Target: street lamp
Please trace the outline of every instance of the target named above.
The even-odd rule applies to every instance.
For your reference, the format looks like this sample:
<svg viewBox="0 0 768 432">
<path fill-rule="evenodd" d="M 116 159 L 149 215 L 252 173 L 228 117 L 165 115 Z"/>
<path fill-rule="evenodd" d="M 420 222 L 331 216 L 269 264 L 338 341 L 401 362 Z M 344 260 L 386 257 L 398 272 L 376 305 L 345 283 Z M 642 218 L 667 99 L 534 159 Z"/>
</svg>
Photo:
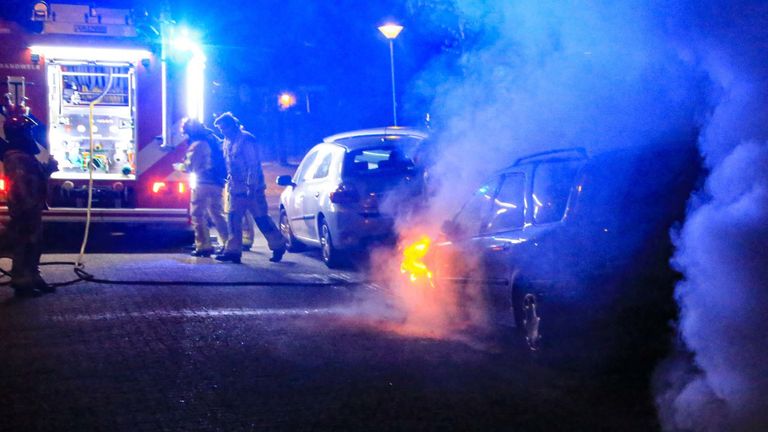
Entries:
<svg viewBox="0 0 768 432">
<path fill-rule="evenodd" d="M 377 28 L 389 41 L 390 53 L 391 72 L 392 94 L 393 112 L 394 126 L 397 126 L 397 110 L 395 86 L 394 58 L 393 41 L 399 34 L 404 27 L 396 24 L 388 23 Z"/>
</svg>

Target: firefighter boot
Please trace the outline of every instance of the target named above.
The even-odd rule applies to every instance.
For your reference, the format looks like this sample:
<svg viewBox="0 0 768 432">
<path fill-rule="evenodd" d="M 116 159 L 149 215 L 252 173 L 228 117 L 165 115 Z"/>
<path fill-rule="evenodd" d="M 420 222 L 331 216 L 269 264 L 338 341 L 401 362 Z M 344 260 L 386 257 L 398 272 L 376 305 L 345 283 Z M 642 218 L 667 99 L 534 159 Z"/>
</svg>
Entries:
<svg viewBox="0 0 768 432">
<path fill-rule="evenodd" d="M 11 285 L 15 291 L 15 295 L 22 297 L 36 296 L 42 294 L 56 292 L 56 288 L 47 283 L 38 272 L 34 272 L 16 276 L 12 276 Z"/>
<path fill-rule="evenodd" d="M 282 249 L 273 250 L 272 253 L 273 254 L 269 261 L 274 262 L 279 262 L 283 259 L 282 258 L 286 251 L 284 248 L 280 248 Z"/>
<path fill-rule="evenodd" d="M 241 255 L 234 253 L 228 252 L 224 252 L 224 253 L 217 255 L 214 257 L 216 261 L 225 262 L 231 262 L 236 264 L 240 264 L 241 262 Z"/>
</svg>

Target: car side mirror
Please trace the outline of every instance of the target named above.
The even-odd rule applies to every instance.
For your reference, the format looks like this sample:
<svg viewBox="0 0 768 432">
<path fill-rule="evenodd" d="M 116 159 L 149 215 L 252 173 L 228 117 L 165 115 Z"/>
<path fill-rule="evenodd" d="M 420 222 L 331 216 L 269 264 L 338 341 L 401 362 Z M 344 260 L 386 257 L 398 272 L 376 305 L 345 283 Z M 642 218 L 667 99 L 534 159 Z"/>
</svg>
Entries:
<svg viewBox="0 0 768 432">
<path fill-rule="evenodd" d="M 286 186 L 284 187 L 290 186 L 294 187 L 297 185 L 292 181 L 292 177 L 289 175 L 281 175 L 276 178 L 276 183 L 281 186 Z"/>
</svg>

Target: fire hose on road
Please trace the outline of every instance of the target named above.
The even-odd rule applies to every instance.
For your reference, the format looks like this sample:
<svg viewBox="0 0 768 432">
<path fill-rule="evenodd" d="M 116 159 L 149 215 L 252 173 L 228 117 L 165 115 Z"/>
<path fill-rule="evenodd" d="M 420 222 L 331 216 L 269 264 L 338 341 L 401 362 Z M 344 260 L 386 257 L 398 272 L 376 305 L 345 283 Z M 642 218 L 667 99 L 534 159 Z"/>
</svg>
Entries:
<svg viewBox="0 0 768 432">
<path fill-rule="evenodd" d="M 376 281 L 370 280 L 350 281 L 341 279 L 329 282 L 300 282 L 262 281 L 235 281 L 219 282 L 192 280 L 119 280 L 98 278 L 86 271 L 82 263 L 71 261 L 50 261 L 39 264 L 43 266 L 64 265 L 69 266 L 73 266 L 74 272 L 77 278 L 63 282 L 48 284 L 52 287 L 56 288 L 75 284 L 81 282 L 88 282 L 113 285 L 135 285 L 158 286 L 257 286 L 280 287 L 326 287 L 355 286 L 378 283 Z M 0 269 L 0 274 L 9 278 L 10 273 L 4 270 Z M 8 285 L 10 281 L 3 281 L 0 285 Z"/>
</svg>

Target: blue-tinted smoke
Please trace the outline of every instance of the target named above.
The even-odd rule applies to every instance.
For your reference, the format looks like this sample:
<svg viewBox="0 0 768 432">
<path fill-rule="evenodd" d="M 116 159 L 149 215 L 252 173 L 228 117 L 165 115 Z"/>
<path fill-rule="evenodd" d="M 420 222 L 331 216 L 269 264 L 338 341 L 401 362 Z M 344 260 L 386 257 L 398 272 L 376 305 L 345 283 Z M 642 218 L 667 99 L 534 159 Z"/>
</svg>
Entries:
<svg viewBox="0 0 768 432">
<path fill-rule="evenodd" d="M 454 208 L 448 196 L 456 196 L 456 191 L 466 192 L 494 170 L 510 163 L 519 155 L 545 149 L 582 145 L 592 151 L 622 148 L 653 142 L 690 130 L 704 105 L 703 77 L 691 59 L 682 57 L 656 25 L 652 7 L 638 7 L 637 2 L 585 1 L 480 1 L 457 0 L 454 5 L 457 13 L 464 17 L 467 33 L 472 36 L 446 75 L 443 61 L 420 77 L 416 90 L 429 89 L 436 95 L 432 113 L 442 126 L 439 133 L 440 159 L 433 173 L 445 183 L 446 198 L 435 201 L 440 214 Z"/>
<path fill-rule="evenodd" d="M 768 244 L 768 66 L 768 3 L 763 1 L 685 0 L 672 1 L 530 0 L 509 1 L 495 0 L 412 1 L 452 12 L 461 26 L 461 48 L 448 51 L 452 59 L 440 59 L 417 80 L 411 91 L 435 96 L 431 113 L 439 122 L 437 166 L 431 171 L 441 186 L 432 207 L 435 220 L 449 216 L 482 179 L 526 152 L 570 146 L 584 146 L 593 152 L 668 140 L 694 129 L 699 131 L 699 149 L 711 174 L 702 190 L 692 196 L 687 221 L 675 238 L 677 250 L 673 264 L 685 277 L 675 293 L 681 310 L 678 335 L 691 354 L 667 362 L 658 374 L 658 405 L 665 430 L 768 430 L 768 298 L 768 255 L 761 250 Z"/>
<path fill-rule="evenodd" d="M 693 366 L 672 360 L 659 375 L 669 387 L 661 386 L 658 402 L 664 426 L 670 430 L 767 430 L 768 426 L 768 325 L 764 315 L 768 309 L 768 256 L 762 251 L 768 242 L 768 69 L 764 60 L 768 39 L 768 3 L 754 1 L 723 2 L 705 1 L 690 4 L 673 31 L 678 40 L 686 41 L 688 49 L 706 71 L 711 82 L 711 109 L 700 138 L 700 147 L 711 173 L 704 190 L 693 199 L 687 222 L 679 236 L 674 264 L 686 276 L 675 292 L 681 308 L 679 331 L 682 341 L 693 354 Z"/>
</svg>

